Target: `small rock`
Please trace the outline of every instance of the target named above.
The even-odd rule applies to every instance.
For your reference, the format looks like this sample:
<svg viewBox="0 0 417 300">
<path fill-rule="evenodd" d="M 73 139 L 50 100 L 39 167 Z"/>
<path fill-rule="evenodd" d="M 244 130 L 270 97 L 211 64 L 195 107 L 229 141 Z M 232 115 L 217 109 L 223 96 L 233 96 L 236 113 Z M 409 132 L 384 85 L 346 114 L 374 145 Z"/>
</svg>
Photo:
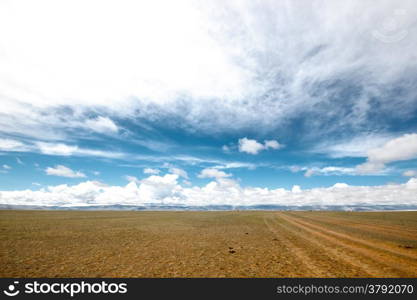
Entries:
<svg viewBox="0 0 417 300">
<path fill-rule="evenodd" d="M 399 245 L 399 247 L 407 249 L 413 249 L 414 247 L 410 245 Z"/>
</svg>

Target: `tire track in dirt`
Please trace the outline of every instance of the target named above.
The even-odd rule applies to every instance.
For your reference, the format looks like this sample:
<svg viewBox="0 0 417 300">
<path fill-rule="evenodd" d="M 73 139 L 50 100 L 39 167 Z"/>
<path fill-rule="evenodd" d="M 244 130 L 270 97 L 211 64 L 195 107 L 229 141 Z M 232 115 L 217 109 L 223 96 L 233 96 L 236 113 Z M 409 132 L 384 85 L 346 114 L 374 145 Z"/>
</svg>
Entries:
<svg viewBox="0 0 417 300">
<path fill-rule="evenodd" d="M 348 240 L 353 243 L 357 243 L 367 248 L 373 249 L 379 252 L 385 252 L 386 254 L 393 255 L 399 258 L 401 258 L 407 261 L 412 261 L 417 264 L 417 256 L 410 252 L 406 253 L 406 250 L 401 250 L 401 248 L 397 248 L 391 247 L 376 240 L 369 242 L 355 236 L 329 229 L 320 223 L 321 222 L 310 217 L 303 216 L 299 216 L 293 213 L 287 213 L 286 216 L 294 218 L 297 222 L 303 222 L 318 229 L 320 229 L 328 234 L 335 235 L 340 238 Z"/>
<path fill-rule="evenodd" d="M 285 245 L 290 252 L 291 256 L 296 257 L 296 264 L 303 262 L 308 269 L 314 273 L 316 277 L 343 277 L 362 276 L 370 276 L 369 272 L 363 270 L 357 265 L 352 267 L 352 264 L 348 263 L 333 249 L 324 246 L 318 242 L 311 239 L 307 239 L 293 229 L 289 227 L 287 222 L 279 218 L 274 213 L 274 218 L 269 220 L 269 228 L 275 235 L 283 239 L 283 245 Z M 304 271 L 302 271 L 303 277 L 307 276 Z M 338 264 L 339 268 L 334 267 Z"/>
<path fill-rule="evenodd" d="M 311 233 L 326 239 L 340 246 L 348 249 L 354 253 L 356 253 L 375 263 L 381 267 L 381 271 L 386 275 L 400 277 L 416 276 L 416 272 L 412 271 L 414 266 L 410 266 L 410 261 L 402 259 L 402 262 L 398 261 L 400 257 L 393 253 L 389 253 L 389 255 L 384 251 L 372 246 L 370 248 L 367 243 L 358 242 L 350 237 L 319 226 L 304 222 L 293 216 L 289 216 L 286 214 L 281 216 L 282 218 L 294 223 L 295 225 L 305 229 L 306 230 L 310 229 Z M 389 269 L 390 274 L 385 274 Z"/>
<path fill-rule="evenodd" d="M 315 240 L 307 237 L 302 233 L 303 229 L 298 226 L 292 225 L 280 215 L 275 215 L 277 217 L 276 224 L 280 227 L 278 232 L 288 232 L 293 239 L 296 237 L 295 241 L 296 245 L 304 250 L 315 263 L 317 268 L 321 270 L 325 277 L 351 277 L 355 276 L 368 277 L 373 273 L 378 275 L 381 274 L 381 269 L 369 267 L 366 269 L 362 268 L 367 265 L 366 260 L 360 264 L 353 258 L 349 260 L 346 256 L 337 252 L 340 248 L 336 250 L 333 243 L 331 247 L 327 247 L 323 244 L 324 240 Z"/>
<path fill-rule="evenodd" d="M 320 215 L 320 222 L 328 224 L 335 225 L 346 228 L 354 228 L 359 231 L 366 232 L 371 234 L 376 232 L 389 238 L 394 237 L 401 237 L 407 239 L 415 240 L 417 236 L 417 230 L 412 229 L 397 225 L 369 224 L 362 222 L 354 221 L 343 218 L 338 218 L 331 216 L 324 215 Z M 303 216 L 298 216 L 305 219 L 309 217 Z"/>
<path fill-rule="evenodd" d="M 284 232 L 279 232 L 271 225 L 267 219 L 272 219 L 270 218 L 264 217 L 263 220 L 265 224 L 268 229 L 281 243 L 285 251 L 289 252 L 294 261 L 293 266 L 305 266 L 301 270 L 299 276 L 303 276 L 308 277 L 310 276 L 315 277 L 323 277 L 329 274 L 324 272 L 314 263 L 310 257 L 303 248 L 295 245 L 288 237 L 284 235 Z"/>
<path fill-rule="evenodd" d="M 375 259 L 375 257 L 370 255 L 358 248 L 358 247 L 343 243 L 333 237 L 318 231 L 299 224 L 287 219 L 287 221 L 292 223 L 302 229 L 317 237 L 321 242 L 326 241 L 339 249 L 345 253 L 342 255 L 346 255 L 352 258 L 353 262 L 360 262 L 359 266 L 363 268 L 367 272 L 376 276 L 377 277 L 382 277 L 381 274 L 389 276 L 399 277 L 400 275 L 404 273 L 401 269 L 399 272 L 396 268 L 393 268 L 385 263 Z M 387 269 L 388 267 L 390 273 L 386 274 Z M 284 219 L 285 219 L 285 216 L 280 216 Z"/>
<path fill-rule="evenodd" d="M 288 222 L 298 229 L 300 229 L 306 233 L 304 234 L 298 230 L 288 229 L 290 231 L 301 239 L 315 245 L 315 247 L 321 250 L 320 253 L 328 253 L 326 256 L 331 258 L 336 265 L 332 265 L 339 270 L 338 276 L 343 272 L 342 276 L 347 277 L 359 276 L 362 277 L 372 277 L 380 276 L 381 272 L 381 268 L 375 265 L 369 264 L 369 258 L 365 259 L 363 257 L 359 258 L 353 255 L 347 248 L 333 242 L 325 236 L 307 228 L 302 228 L 290 222 Z M 313 237 L 315 234 L 316 238 Z"/>
</svg>

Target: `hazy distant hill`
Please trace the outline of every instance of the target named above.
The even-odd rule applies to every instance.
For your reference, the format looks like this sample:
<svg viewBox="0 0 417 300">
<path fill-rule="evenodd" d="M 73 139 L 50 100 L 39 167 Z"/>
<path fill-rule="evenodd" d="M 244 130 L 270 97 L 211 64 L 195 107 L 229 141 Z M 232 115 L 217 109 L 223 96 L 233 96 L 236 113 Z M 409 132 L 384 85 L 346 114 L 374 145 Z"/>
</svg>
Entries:
<svg viewBox="0 0 417 300">
<path fill-rule="evenodd" d="M 409 210 L 417 210 L 417 205 L 338 205 L 316 206 L 291 206 L 269 205 L 240 206 L 220 205 L 197 206 L 165 205 L 150 204 L 145 206 L 115 205 L 91 206 L 73 206 L 69 207 L 63 206 L 44 206 L 22 205 L 16 205 L 0 204 L 0 209 L 33 210 L 139 210 L 172 210 L 189 211 L 193 210 L 198 211 L 204 211 L 209 210 L 213 211 L 232 210 L 321 210 L 328 211 L 332 210 L 341 211 L 383 211 L 396 210 L 400 211 Z"/>
</svg>

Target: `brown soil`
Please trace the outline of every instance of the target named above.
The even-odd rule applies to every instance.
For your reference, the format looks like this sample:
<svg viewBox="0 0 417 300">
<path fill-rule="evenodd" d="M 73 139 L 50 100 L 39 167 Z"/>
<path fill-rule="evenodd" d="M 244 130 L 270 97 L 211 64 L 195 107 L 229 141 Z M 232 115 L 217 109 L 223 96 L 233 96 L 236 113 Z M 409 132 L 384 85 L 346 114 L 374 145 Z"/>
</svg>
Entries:
<svg viewBox="0 0 417 300">
<path fill-rule="evenodd" d="M 54 211 L 0 211 L 0 277 L 417 277 L 417 212 L 278 212 L 262 211 L 192 212 Z"/>
</svg>

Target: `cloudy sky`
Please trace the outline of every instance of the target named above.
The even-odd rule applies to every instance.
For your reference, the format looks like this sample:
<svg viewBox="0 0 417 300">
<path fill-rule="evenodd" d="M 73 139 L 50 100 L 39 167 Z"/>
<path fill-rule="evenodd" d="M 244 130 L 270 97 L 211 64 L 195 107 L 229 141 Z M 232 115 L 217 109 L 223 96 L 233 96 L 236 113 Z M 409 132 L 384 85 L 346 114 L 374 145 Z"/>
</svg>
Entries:
<svg viewBox="0 0 417 300">
<path fill-rule="evenodd" d="M 202 204 L 220 203 L 237 204 L 270 203 L 290 204 L 327 203 L 417 203 L 417 54 L 417 7 L 414 0 L 406 1 L 336 1 L 42 1 L 0 0 L 0 203 L 60 205 L 169 203 Z"/>
</svg>

